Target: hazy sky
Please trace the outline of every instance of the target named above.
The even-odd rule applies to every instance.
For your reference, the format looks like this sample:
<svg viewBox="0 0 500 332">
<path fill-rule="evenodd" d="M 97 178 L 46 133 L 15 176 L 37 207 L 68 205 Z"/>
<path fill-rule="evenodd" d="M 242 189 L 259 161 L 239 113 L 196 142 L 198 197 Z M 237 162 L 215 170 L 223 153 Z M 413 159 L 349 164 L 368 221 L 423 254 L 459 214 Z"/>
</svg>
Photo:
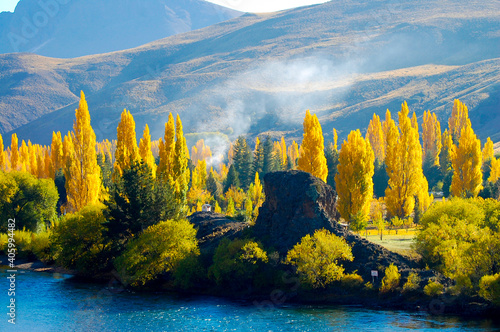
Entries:
<svg viewBox="0 0 500 332">
<path fill-rule="evenodd" d="M 17 3 L 20 1 L 18 0 L 0 0 L 0 12 L 5 11 L 9 11 L 13 12 Z"/>
<path fill-rule="evenodd" d="M 281 10 L 296 7 L 326 2 L 329 0 L 207 0 L 227 7 L 246 12 L 268 12 Z M 0 12 L 5 11 L 14 11 L 15 7 L 19 0 L 0 0 Z"/>
<path fill-rule="evenodd" d="M 323 3 L 330 0 L 206 0 L 223 6 L 231 8 L 245 12 L 270 12 L 275 11 L 314 4 Z"/>
</svg>

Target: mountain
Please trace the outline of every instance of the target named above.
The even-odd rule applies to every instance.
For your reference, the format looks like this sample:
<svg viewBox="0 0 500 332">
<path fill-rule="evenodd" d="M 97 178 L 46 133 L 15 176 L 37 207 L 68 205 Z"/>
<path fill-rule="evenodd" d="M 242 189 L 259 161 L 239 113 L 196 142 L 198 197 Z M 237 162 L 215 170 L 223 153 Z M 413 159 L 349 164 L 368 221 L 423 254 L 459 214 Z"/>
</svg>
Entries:
<svg viewBox="0 0 500 332">
<path fill-rule="evenodd" d="M 8 135 L 14 129 L 20 138 L 48 144 L 53 130 L 67 131 L 71 129 L 80 90 L 85 91 L 91 113 L 93 126 L 99 139 L 115 137 L 121 110 L 128 108 L 136 119 L 138 136 L 147 122 L 154 138 L 161 137 L 168 112 L 180 113 L 186 133 L 221 131 L 234 137 L 241 134 L 252 136 L 264 133 L 300 140 L 302 133 L 302 122 L 306 108 L 318 114 L 326 137 L 330 139 L 333 126 L 339 130 L 341 139 L 352 129 L 366 128 L 373 112 L 383 115 L 388 107 L 395 114 L 405 99 L 420 118 L 427 109 L 436 111 L 444 129 L 455 98 L 459 98 L 468 105 L 473 127 L 482 139 L 491 136 L 494 141 L 500 141 L 500 14 L 497 1 L 490 0 L 469 2 L 409 0 L 391 4 L 386 1 L 335 1 L 271 14 L 249 14 L 202 29 L 162 39 L 133 49 L 72 59 L 54 59 L 31 54 L 9 54 L 0 56 L 0 130 Z"/>
<path fill-rule="evenodd" d="M 7 12 L 0 13 L 0 53 L 28 52 L 51 57 L 66 58 L 117 51 L 136 47 L 169 36 L 209 26 L 241 15 L 242 13 L 200 0 L 71 0 L 21 0 L 13 13 Z"/>
</svg>

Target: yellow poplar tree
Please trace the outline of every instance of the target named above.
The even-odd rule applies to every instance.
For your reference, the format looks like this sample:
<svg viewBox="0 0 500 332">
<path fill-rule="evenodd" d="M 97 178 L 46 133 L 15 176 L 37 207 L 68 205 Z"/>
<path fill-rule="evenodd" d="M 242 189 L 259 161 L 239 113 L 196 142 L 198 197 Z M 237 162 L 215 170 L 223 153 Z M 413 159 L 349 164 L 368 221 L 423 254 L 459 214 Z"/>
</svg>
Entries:
<svg viewBox="0 0 500 332">
<path fill-rule="evenodd" d="M 50 153 L 48 147 L 46 150 L 45 148 L 44 163 L 44 177 L 47 178 L 52 177 L 52 172 L 54 168 L 52 164 L 51 154 Z"/>
<path fill-rule="evenodd" d="M 210 147 L 206 146 L 204 140 L 202 139 L 198 141 L 197 141 L 196 145 L 192 147 L 191 160 L 194 165 L 196 165 L 197 164 L 199 160 L 204 160 L 208 159 L 212 157 L 212 153 Z"/>
<path fill-rule="evenodd" d="M 20 160 L 18 148 L 18 139 L 17 134 L 13 133 L 11 137 L 11 169 L 14 171 L 18 169 Z"/>
<path fill-rule="evenodd" d="M 284 137 L 282 137 L 280 142 L 275 141 L 273 145 L 273 153 L 279 162 L 279 169 L 284 170 L 286 170 L 287 164 L 287 151 L 286 144 L 284 140 Z"/>
<path fill-rule="evenodd" d="M 494 158 L 494 145 L 491 139 L 488 137 L 486 142 L 482 151 L 482 159 L 483 163 Z"/>
<path fill-rule="evenodd" d="M 164 139 L 160 141 L 159 150 L 160 162 L 156 173 L 163 175 L 167 180 L 170 176 L 173 182 L 173 172 L 175 153 L 175 124 L 174 119 L 171 112 L 169 113 L 168 120 L 165 124 L 165 128 Z"/>
<path fill-rule="evenodd" d="M 235 204 L 232 198 L 231 197 L 228 199 L 228 203 L 226 211 L 226 215 L 231 217 L 235 215 L 236 211 L 235 208 Z"/>
<path fill-rule="evenodd" d="M 453 147 L 451 151 L 451 158 L 453 170 L 453 174 L 451 188 L 451 192 L 454 196 L 461 197 L 476 197 L 482 188 L 482 173 L 481 169 L 482 165 L 482 160 L 481 145 L 480 141 L 475 134 L 471 126 L 470 120 L 468 120 L 464 128 L 462 128 L 458 145 Z"/>
<path fill-rule="evenodd" d="M 493 183 L 497 182 L 500 177 L 500 159 L 497 159 L 493 157 L 491 160 L 491 168 L 490 175 L 488 179 L 488 181 Z"/>
<path fill-rule="evenodd" d="M 19 150 L 20 160 L 20 170 L 24 172 L 29 172 L 30 168 L 30 156 L 28 147 L 25 141 L 23 139 Z"/>
<path fill-rule="evenodd" d="M 366 139 L 369 140 L 370 144 L 372 148 L 376 159 L 382 162 L 385 160 L 385 149 L 384 134 L 382 128 L 382 124 L 378 115 L 374 114 L 373 113 L 373 117 L 368 126 L 366 135 Z"/>
<path fill-rule="evenodd" d="M 386 168 L 389 179 L 388 186 L 386 190 L 386 199 L 387 209 L 390 214 L 401 218 L 408 216 L 413 212 L 415 205 L 415 198 L 417 196 L 425 211 L 427 202 L 430 204 L 431 199 L 428 194 L 428 186 L 422 170 L 422 149 L 420 144 L 418 130 L 408 116 L 410 110 L 404 101 L 401 112 L 398 114 L 400 133 L 393 120 L 389 121 L 387 136 Z"/>
<path fill-rule="evenodd" d="M 443 133 L 442 136 L 442 149 L 440 158 L 440 162 L 441 168 L 443 172 L 450 171 L 451 169 L 451 151 L 453 147 L 453 143 L 452 136 L 449 132 L 447 128 Z"/>
<path fill-rule="evenodd" d="M 281 138 L 280 146 L 280 150 L 281 156 L 280 154 L 283 169 L 286 169 L 288 161 L 287 158 L 287 148 L 285 140 L 283 136 Z"/>
<path fill-rule="evenodd" d="M 190 177 L 190 171 L 188 167 L 189 154 L 185 138 L 183 134 L 183 128 L 181 120 L 178 114 L 177 116 L 176 121 L 176 129 L 175 134 L 176 138 L 175 145 L 175 151 L 173 167 L 173 178 L 175 181 L 175 190 L 177 199 L 180 204 L 184 204 L 185 203 Z"/>
<path fill-rule="evenodd" d="M 28 141 L 29 145 L 28 144 L 30 166 L 29 167 L 30 173 L 35 176 L 38 176 L 38 165 L 36 147 L 32 145 L 30 141 L 29 142 Z"/>
<path fill-rule="evenodd" d="M 250 199 L 254 208 L 253 214 L 255 218 L 258 214 L 258 211 L 259 207 L 263 204 L 264 200 L 264 197 L 263 186 L 260 180 L 258 171 L 255 175 L 254 181 L 249 187 L 248 192 L 248 196 Z"/>
<path fill-rule="evenodd" d="M 338 151 L 338 134 L 336 129 L 334 127 L 333 130 L 333 146 L 335 151 Z"/>
<path fill-rule="evenodd" d="M 4 151 L 4 145 L 2 136 L 0 134 L 0 170 L 5 170 L 6 168 L 6 163 Z"/>
<path fill-rule="evenodd" d="M 328 173 L 326 158 L 324 152 L 324 139 L 321 126 L 316 115 L 311 115 L 309 110 L 307 110 L 303 125 L 304 130 L 303 139 L 301 146 L 302 152 L 298 161 L 298 169 L 303 171 L 308 172 L 326 182 Z"/>
<path fill-rule="evenodd" d="M 112 151 L 114 146 L 116 147 L 116 140 L 113 140 L 113 143 L 111 142 L 107 139 L 97 143 L 97 149 L 98 155 L 102 154 L 106 160 L 113 161 L 112 157 L 113 157 Z"/>
<path fill-rule="evenodd" d="M 56 171 L 63 167 L 63 146 L 61 132 L 56 132 L 58 133 L 53 132 L 52 136 L 51 149 L 51 162 L 52 166 L 50 172 L 50 177 L 55 178 L 55 175 Z"/>
<path fill-rule="evenodd" d="M 449 132 L 452 136 L 454 143 L 458 142 L 461 134 L 462 129 L 466 126 L 469 119 L 468 114 L 468 109 L 466 105 L 461 102 L 457 99 L 455 99 L 454 104 L 451 115 L 448 122 Z"/>
<path fill-rule="evenodd" d="M 201 212 L 201 206 L 206 203 L 210 202 L 213 198 L 209 191 L 206 190 L 207 169 L 207 165 L 205 159 L 199 160 L 195 168 L 192 173 L 191 182 L 191 187 L 187 195 L 187 200 L 190 205 L 197 206 L 196 210 Z"/>
<path fill-rule="evenodd" d="M 63 143 L 63 150 L 62 169 L 64 174 L 65 180 L 65 188 L 68 189 L 68 186 L 71 181 L 71 169 L 73 168 L 72 164 L 75 163 L 74 156 L 75 152 L 74 151 L 74 147 L 72 139 L 71 132 L 68 132 L 68 134 L 64 136 Z M 61 208 L 66 210 L 60 212 L 70 212 L 74 210 L 69 201 Z"/>
<path fill-rule="evenodd" d="M 440 164 L 439 157 L 441 150 L 442 146 L 441 127 L 439 122 L 437 119 L 436 114 L 429 111 L 424 112 L 422 128 L 422 135 L 424 154 L 424 160 L 430 160 L 432 164 L 437 166 Z"/>
<path fill-rule="evenodd" d="M 151 145 L 151 137 L 149 127 L 147 123 L 143 132 L 143 136 L 140 140 L 139 149 L 139 154 L 144 163 L 150 168 L 152 172 L 153 178 L 156 177 L 156 172 L 157 166 L 155 162 L 155 159 L 152 152 Z"/>
<path fill-rule="evenodd" d="M 117 143 L 115 152 L 114 175 L 114 179 L 116 180 L 118 176 L 123 176 L 123 171 L 129 169 L 133 163 L 140 161 L 139 151 L 137 144 L 135 126 L 135 122 L 131 113 L 125 109 L 121 115 L 121 120 L 117 128 Z"/>
<path fill-rule="evenodd" d="M 96 203 L 99 199 L 99 195 L 101 188 L 101 172 L 97 163 L 96 142 L 96 136 L 94 131 L 91 126 L 91 121 L 87 103 L 82 90 L 79 106 L 75 111 L 76 118 L 73 127 L 73 131 L 71 134 L 73 150 L 69 149 L 66 161 L 69 158 L 73 160 L 70 164 L 69 175 L 69 179 L 66 179 L 66 187 L 68 199 L 68 206 L 70 211 L 78 211 L 87 205 Z"/>
<path fill-rule="evenodd" d="M 375 156 L 368 139 L 364 140 L 359 130 L 350 132 L 348 140 L 343 142 L 339 155 L 339 159 L 338 172 L 335 177 L 336 189 L 339 197 L 338 204 L 338 208 L 342 218 L 349 222 L 354 218 L 352 217 L 361 215 L 363 220 L 367 221 L 369 217 L 371 202 L 373 198 L 373 186 L 374 164 Z"/>
</svg>

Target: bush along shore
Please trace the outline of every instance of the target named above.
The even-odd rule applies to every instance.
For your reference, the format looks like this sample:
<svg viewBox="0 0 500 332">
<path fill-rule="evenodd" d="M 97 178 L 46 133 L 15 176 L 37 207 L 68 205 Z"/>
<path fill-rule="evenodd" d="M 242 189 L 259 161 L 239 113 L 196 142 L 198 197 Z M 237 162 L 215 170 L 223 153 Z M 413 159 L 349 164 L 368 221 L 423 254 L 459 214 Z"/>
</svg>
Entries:
<svg viewBox="0 0 500 332">
<path fill-rule="evenodd" d="M 24 264 L 17 267 L 45 272 L 70 273 L 87 280 L 120 282 L 126 288 L 144 291 L 161 291 L 222 296 L 247 300 L 264 309 L 291 303 L 363 305 L 367 307 L 425 311 L 430 313 L 480 317 L 493 317 L 499 306 L 499 274 L 488 274 L 498 261 L 498 215 L 499 202 L 474 199 L 456 199 L 436 204 L 423 215 L 421 228 L 416 238 L 415 247 L 422 259 L 416 260 L 394 253 L 351 232 L 338 222 L 339 214 L 336 208 L 336 193 L 331 187 L 307 173 L 298 171 L 269 173 L 265 178 L 265 201 L 254 224 L 213 212 L 196 212 L 187 219 L 171 219 L 148 226 L 139 236 L 111 236 L 109 230 L 112 226 L 109 208 L 103 205 L 86 207 L 76 214 L 67 214 L 63 220 L 44 231 L 36 233 L 21 231 L 15 233 L 18 258 L 26 262 L 38 260 L 36 264 Z M 475 234 L 464 229 L 466 220 L 478 220 L 474 227 L 482 232 L 480 241 L 474 241 Z M 452 262 L 446 255 L 450 250 L 464 250 L 464 254 L 454 257 Z M 452 218 L 454 227 L 445 228 L 441 223 Z M 3 252 L 7 247 L 4 235 L 0 239 Z M 462 270 L 454 269 L 455 264 L 462 264 Z M 475 254 L 474 261 L 467 253 Z"/>
</svg>

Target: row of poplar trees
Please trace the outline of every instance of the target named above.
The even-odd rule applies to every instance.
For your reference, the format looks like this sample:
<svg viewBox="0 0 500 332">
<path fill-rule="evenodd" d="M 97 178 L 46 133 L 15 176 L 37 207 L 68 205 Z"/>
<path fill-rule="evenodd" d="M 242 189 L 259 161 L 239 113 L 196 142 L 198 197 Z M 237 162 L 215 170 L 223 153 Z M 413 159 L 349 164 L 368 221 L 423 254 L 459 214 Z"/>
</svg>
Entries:
<svg viewBox="0 0 500 332">
<path fill-rule="evenodd" d="M 398 116 L 398 125 L 391 117 L 391 113 L 387 109 L 385 121 L 381 122 L 379 117 L 374 114 L 364 139 L 359 129 L 350 133 L 338 153 L 338 164 L 334 182 L 339 197 L 338 206 L 342 218 L 349 222 L 363 220 L 368 220 L 374 195 L 374 184 L 373 179 L 376 167 L 383 167 L 388 177 L 384 200 L 389 216 L 403 218 L 424 212 L 434 200 L 433 195 L 429 194 L 429 185 L 423 169 L 441 172 L 441 179 L 452 178 L 448 185 L 452 195 L 459 197 L 476 197 L 483 188 L 483 174 L 487 174 L 487 182 L 498 184 L 500 173 L 500 162 L 494 157 L 493 142 L 488 138 L 482 151 L 480 141 L 473 131 L 466 106 L 458 100 L 455 100 L 448 127 L 443 134 L 437 117 L 429 111 L 424 113 L 422 129 L 422 147 L 417 119 L 414 112 L 410 119 L 408 105 L 404 102 Z M 311 117 L 308 111 L 304 123 L 304 134 L 298 168 L 309 172 L 326 181 L 327 171 L 321 128 L 315 115 Z M 337 134 L 334 128 L 334 149 L 337 149 Z"/>
<path fill-rule="evenodd" d="M 374 175 L 381 170 L 387 178 L 383 186 L 388 215 L 405 218 L 417 212 L 424 212 L 434 199 L 429 193 L 429 170 L 438 170 L 441 179 L 448 179 L 452 195 L 462 197 L 477 196 L 482 188 L 484 167 L 488 168 L 488 181 L 494 183 L 500 176 L 500 162 L 493 155 L 493 143 L 488 139 L 482 152 L 480 142 L 472 130 L 467 107 L 456 99 L 448 124 L 449 128 L 442 133 L 436 114 L 424 112 L 422 128 L 422 145 L 415 112 L 411 117 L 406 101 L 398 115 L 398 125 L 392 118 L 388 109 L 383 123 L 375 113 L 364 138 L 359 130 L 352 131 L 338 150 L 337 145 L 337 131 L 333 132 L 334 140 L 326 149 L 322 129 L 317 116 L 305 111 L 303 142 L 300 146 L 294 141 L 287 147 L 284 138 L 275 143 L 268 137 L 262 141 L 257 137 L 253 154 L 243 136 L 237 139 L 228 152 L 228 166 L 221 164 L 218 172 L 212 168 L 208 172 L 206 159 L 212 156 L 210 149 L 201 141 L 193 147 L 190 158 L 180 118 L 175 119 L 171 113 L 165 125 L 165 136 L 158 141 L 152 141 L 147 124 L 137 146 L 135 123 L 131 113 L 124 109 L 117 130 L 117 141 L 113 144 L 108 141 L 97 143 L 95 134 L 91 126 L 87 103 L 83 91 L 72 131 L 62 138 L 61 132 L 53 133 L 51 147 L 43 147 L 23 142 L 19 149 L 17 136 L 13 134 L 10 148 L 0 155 L 0 168 L 27 171 L 40 178 L 57 178 L 57 172 L 64 174 L 66 200 L 61 209 L 66 212 L 77 211 L 87 205 L 106 200 L 109 193 L 110 182 L 117 182 L 132 165 L 141 163 L 147 166 L 152 176 L 168 184 L 184 213 L 188 212 L 186 202 L 192 202 L 191 212 L 200 211 L 202 203 L 213 202 L 220 213 L 219 201 L 233 214 L 235 207 L 243 208 L 242 200 L 249 214 L 255 217 L 264 198 L 259 177 L 274 170 L 298 169 L 305 171 L 335 186 L 339 197 L 338 208 L 345 221 L 368 220 L 374 193 Z M 105 161 L 113 163 L 106 176 Z M 0 135 L 0 147 L 3 152 L 3 142 Z M 249 191 L 245 195 L 241 188 Z"/>
</svg>

